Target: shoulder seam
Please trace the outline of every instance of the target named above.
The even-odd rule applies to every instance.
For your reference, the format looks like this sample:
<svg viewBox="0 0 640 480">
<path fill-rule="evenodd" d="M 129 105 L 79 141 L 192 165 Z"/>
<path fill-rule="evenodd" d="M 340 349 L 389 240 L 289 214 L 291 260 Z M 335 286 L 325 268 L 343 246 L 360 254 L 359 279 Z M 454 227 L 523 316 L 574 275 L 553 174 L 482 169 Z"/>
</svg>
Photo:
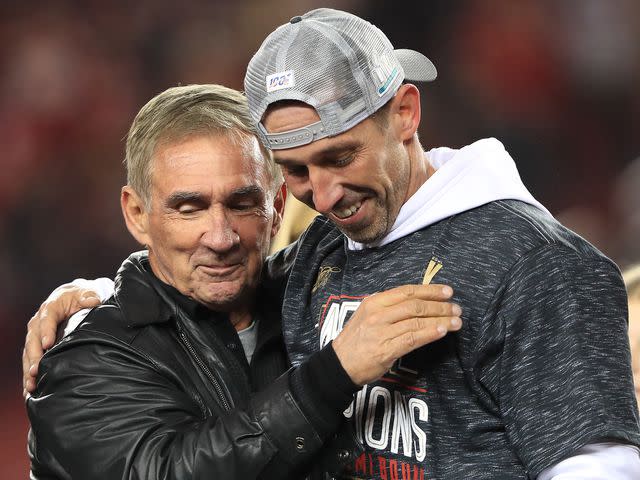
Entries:
<svg viewBox="0 0 640 480">
<path fill-rule="evenodd" d="M 549 243 L 553 242 L 536 224 L 529 219 L 508 205 L 504 204 L 504 202 L 500 201 L 495 201 L 496 205 L 508 211 L 514 215 L 520 218 L 529 224 L 532 228 L 538 232 L 543 239 Z"/>
</svg>

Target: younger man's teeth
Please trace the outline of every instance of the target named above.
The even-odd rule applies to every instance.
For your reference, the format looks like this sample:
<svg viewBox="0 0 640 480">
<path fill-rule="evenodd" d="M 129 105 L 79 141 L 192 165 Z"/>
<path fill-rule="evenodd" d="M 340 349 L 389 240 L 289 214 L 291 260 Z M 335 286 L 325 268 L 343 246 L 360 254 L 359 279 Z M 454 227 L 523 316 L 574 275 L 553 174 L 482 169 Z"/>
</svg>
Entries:
<svg viewBox="0 0 640 480">
<path fill-rule="evenodd" d="M 360 207 L 362 202 L 358 202 L 350 207 L 342 210 L 340 213 L 340 217 L 342 218 L 346 218 L 352 216 Z"/>
</svg>

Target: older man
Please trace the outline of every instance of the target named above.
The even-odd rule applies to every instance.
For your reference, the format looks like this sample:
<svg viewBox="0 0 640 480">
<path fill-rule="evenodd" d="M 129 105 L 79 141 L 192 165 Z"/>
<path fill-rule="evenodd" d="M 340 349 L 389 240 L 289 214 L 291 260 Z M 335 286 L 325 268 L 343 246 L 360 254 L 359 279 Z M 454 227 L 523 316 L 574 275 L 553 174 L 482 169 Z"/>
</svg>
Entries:
<svg viewBox="0 0 640 480">
<path fill-rule="evenodd" d="M 132 125 L 127 140 L 128 185 L 122 188 L 121 203 L 128 230 L 147 251 L 133 254 L 122 265 L 116 277 L 114 295 L 103 305 L 93 310 L 77 328 L 43 357 L 37 389 L 27 403 L 31 423 L 30 448 L 33 478 L 104 479 L 288 478 L 306 469 L 326 439 L 337 427 L 356 387 L 382 375 L 397 357 L 453 329 L 454 305 L 436 301 L 449 295 L 439 287 L 414 287 L 385 292 L 361 310 L 361 326 L 345 333 L 344 349 L 328 347 L 307 363 L 282 375 L 287 365 L 280 332 L 280 294 L 273 295 L 260 285 L 263 262 L 280 222 L 284 202 L 281 177 L 268 152 L 259 145 L 249 120 L 245 97 L 225 87 L 204 85 L 173 88 L 161 93 L 141 109 Z M 352 351 L 372 354 L 363 362 L 351 363 Z M 313 377 L 317 370 L 334 374 L 320 382 Z M 345 460 L 350 453 L 335 452 L 336 462 Z M 358 334 L 360 329 L 377 332 L 375 337 Z M 331 463 L 331 453 L 324 454 L 325 461 Z"/>
</svg>

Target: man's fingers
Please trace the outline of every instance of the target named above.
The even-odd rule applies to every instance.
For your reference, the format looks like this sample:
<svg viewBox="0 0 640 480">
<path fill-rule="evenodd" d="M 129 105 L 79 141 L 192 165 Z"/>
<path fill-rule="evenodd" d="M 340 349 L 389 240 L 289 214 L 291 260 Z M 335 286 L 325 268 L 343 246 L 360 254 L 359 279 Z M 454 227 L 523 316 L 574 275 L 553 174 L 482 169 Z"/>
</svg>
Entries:
<svg viewBox="0 0 640 480">
<path fill-rule="evenodd" d="M 411 299 L 385 309 L 385 319 L 387 323 L 391 323 L 407 319 L 425 317 L 423 318 L 442 317 L 459 317 L 462 311 L 460 306 L 452 302 L 436 301 L 431 301 L 419 299 Z"/>
<path fill-rule="evenodd" d="M 25 345 L 25 349 L 26 361 L 28 364 L 25 369 L 24 365 L 23 367 L 25 375 L 31 375 L 30 370 L 33 365 L 37 365 L 39 361 L 43 354 L 43 348 L 41 339 L 39 335 L 33 330 L 29 330 L 26 337 Z"/>
<path fill-rule="evenodd" d="M 395 335 L 388 342 L 389 353 L 396 359 L 418 348 L 442 338 L 449 332 L 460 330 L 462 323 L 460 317 L 442 317 L 428 319 L 420 318 L 412 319 L 397 323 L 393 326 Z"/>
<path fill-rule="evenodd" d="M 428 285 L 405 285 L 371 295 L 365 300 L 373 307 L 388 307 L 408 300 L 417 299 L 437 301 L 447 301 L 453 294 L 453 290 L 449 285 L 430 284 Z"/>
<path fill-rule="evenodd" d="M 459 317 L 462 312 L 460 306 L 452 302 L 424 300 L 413 298 L 385 307 L 381 307 L 375 308 L 370 305 L 362 315 L 366 315 L 366 321 L 369 325 L 382 324 L 391 324 L 413 318 L 422 317 L 426 318 L 437 317 Z"/>
<path fill-rule="evenodd" d="M 441 317 L 432 317 L 428 318 L 420 317 L 411 318 L 400 321 L 386 327 L 386 335 L 389 340 L 402 336 L 408 333 L 417 333 L 423 331 L 435 336 L 439 333 L 443 336 L 448 332 L 460 330 L 462 323 L 460 316 L 443 316 Z"/>
<path fill-rule="evenodd" d="M 84 289 L 78 303 L 81 309 L 86 308 L 92 308 L 97 306 L 101 304 L 101 300 L 97 293 L 91 290 Z"/>
<path fill-rule="evenodd" d="M 37 374 L 37 365 L 33 365 L 30 360 L 27 354 L 26 347 L 23 350 L 22 358 L 23 376 L 23 394 L 26 398 L 27 393 L 32 393 L 35 389 L 35 378 Z"/>
<path fill-rule="evenodd" d="M 26 383 L 29 378 L 29 372 L 30 366 L 27 355 L 25 349 L 23 349 L 22 356 L 23 379 L 23 388 L 24 392 L 22 393 L 26 393 Z"/>
<path fill-rule="evenodd" d="M 34 379 L 30 377 L 26 382 L 25 387 L 23 392 L 25 397 L 29 394 L 33 393 L 34 392 L 36 387 L 36 383 Z"/>
<path fill-rule="evenodd" d="M 75 313 L 84 308 L 91 308 L 101 304 L 100 299 L 94 291 L 88 289 L 72 286 L 72 287 L 61 289 L 56 297 L 51 301 L 45 302 L 36 316 L 39 317 L 39 323 L 42 345 L 44 349 L 51 348 L 55 341 L 59 325 Z"/>
<path fill-rule="evenodd" d="M 27 358 L 31 365 L 33 361 L 38 359 L 42 356 L 43 352 L 41 329 L 41 311 L 38 311 L 30 320 L 27 325 L 28 328 L 25 340 L 25 350 Z"/>
<path fill-rule="evenodd" d="M 406 354 L 431 342 L 439 340 L 449 332 L 459 330 L 462 325 L 462 319 L 457 316 L 428 317 L 416 316 L 390 323 L 374 321 L 373 323 L 361 322 L 353 323 L 353 318 L 348 322 L 343 330 L 333 341 L 332 346 L 343 367 L 354 383 L 362 385 L 378 378 L 391 367 L 394 361 Z"/>
<path fill-rule="evenodd" d="M 98 294 L 91 290 L 69 283 L 56 288 L 42 304 L 36 313 L 28 323 L 28 329 L 25 341 L 25 347 L 22 354 L 23 380 L 24 393 L 33 392 L 36 384 L 35 379 L 38 372 L 38 366 L 45 350 L 50 348 L 54 345 L 59 324 L 81 309 L 95 307 L 101 303 Z"/>
<path fill-rule="evenodd" d="M 62 317 L 63 313 L 58 311 L 56 308 L 57 304 L 47 306 L 43 307 L 39 315 L 38 330 L 40 343 L 43 350 L 49 349 L 53 346 L 56 334 L 58 323 L 58 319 L 63 319 L 67 317 Z M 39 356 L 42 355 L 41 351 Z"/>
</svg>

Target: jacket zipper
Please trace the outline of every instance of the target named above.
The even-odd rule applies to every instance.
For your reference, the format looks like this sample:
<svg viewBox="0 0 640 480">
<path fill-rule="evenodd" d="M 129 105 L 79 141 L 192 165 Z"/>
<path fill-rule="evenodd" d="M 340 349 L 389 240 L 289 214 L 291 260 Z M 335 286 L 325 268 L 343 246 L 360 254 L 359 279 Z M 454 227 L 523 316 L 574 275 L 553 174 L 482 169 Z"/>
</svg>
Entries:
<svg viewBox="0 0 640 480">
<path fill-rule="evenodd" d="M 230 405 L 227 400 L 223 390 L 220 385 L 220 383 L 207 366 L 201 359 L 192 345 L 179 322 L 177 322 L 179 335 L 187 349 L 210 381 L 214 388 L 222 404 L 223 408 L 228 413 L 231 409 Z"/>
</svg>

